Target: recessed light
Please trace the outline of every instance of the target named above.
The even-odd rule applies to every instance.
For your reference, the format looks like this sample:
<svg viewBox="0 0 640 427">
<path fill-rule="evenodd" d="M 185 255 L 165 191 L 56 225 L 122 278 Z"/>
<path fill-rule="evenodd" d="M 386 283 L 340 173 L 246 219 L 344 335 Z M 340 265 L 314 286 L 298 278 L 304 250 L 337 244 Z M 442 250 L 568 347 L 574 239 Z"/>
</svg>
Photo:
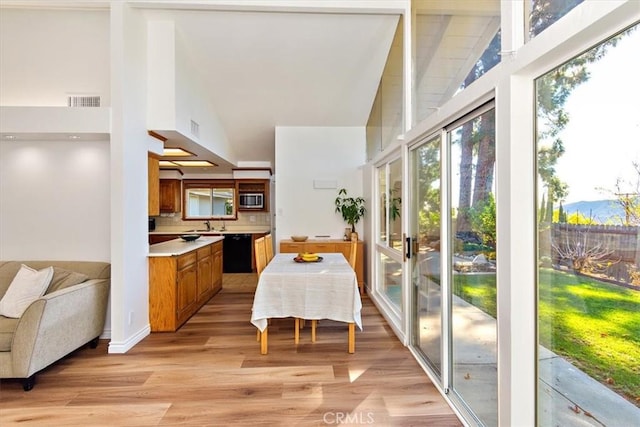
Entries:
<svg viewBox="0 0 640 427">
<path fill-rule="evenodd" d="M 218 165 L 205 160 L 174 160 L 173 163 L 186 167 L 214 167 Z"/>
<path fill-rule="evenodd" d="M 80 136 L 76 135 L 69 135 L 69 139 L 73 140 L 77 140 L 80 139 Z"/>
<path fill-rule="evenodd" d="M 14 135 L 4 135 L 4 138 L 8 140 L 12 140 L 16 139 L 16 136 Z"/>
<path fill-rule="evenodd" d="M 179 166 L 174 163 L 170 161 L 162 160 L 160 160 L 159 163 L 159 167 L 170 168 L 176 168 Z"/>
<path fill-rule="evenodd" d="M 164 147 L 162 156 L 165 157 L 183 157 L 194 156 L 194 154 L 183 149 L 178 147 Z"/>
</svg>

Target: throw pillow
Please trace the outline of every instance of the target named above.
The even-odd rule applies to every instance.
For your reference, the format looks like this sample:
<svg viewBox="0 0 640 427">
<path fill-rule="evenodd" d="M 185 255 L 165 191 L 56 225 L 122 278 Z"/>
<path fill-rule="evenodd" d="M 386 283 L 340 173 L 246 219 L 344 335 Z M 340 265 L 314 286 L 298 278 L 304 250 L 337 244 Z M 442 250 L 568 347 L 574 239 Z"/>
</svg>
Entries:
<svg viewBox="0 0 640 427">
<path fill-rule="evenodd" d="M 31 303 L 42 296 L 50 283 L 53 275 L 53 266 L 37 271 L 23 264 L 11 283 L 5 294 L 0 301 L 0 315 L 13 318 L 19 318 Z"/>
<path fill-rule="evenodd" d="M 81 283 L 87 280 L 88 276 L 84 274 L 68 270 L 58 267 L 53 267 L 53 277 L 45 293 L 45 294 L 49 294 L 58 290 Z"/>
</svg>

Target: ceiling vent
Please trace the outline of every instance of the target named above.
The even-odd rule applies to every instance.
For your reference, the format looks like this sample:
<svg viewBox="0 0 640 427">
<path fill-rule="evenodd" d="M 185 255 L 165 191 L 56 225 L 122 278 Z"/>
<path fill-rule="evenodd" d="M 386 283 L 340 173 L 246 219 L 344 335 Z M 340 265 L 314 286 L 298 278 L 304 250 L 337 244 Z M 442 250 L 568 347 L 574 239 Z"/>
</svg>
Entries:
<svg viewBox="0 0 640 427">
<path fill-rule="evenodd" d="M 191 134 L 197 137 L 199 137 L 199 124 L 193 120 L 190 121 L 191 127 Z"/>
<path fill-rule="evenodd" d="M 68 96 L 68 107 L 100 107 L 100 96 Z"/>
</svg>

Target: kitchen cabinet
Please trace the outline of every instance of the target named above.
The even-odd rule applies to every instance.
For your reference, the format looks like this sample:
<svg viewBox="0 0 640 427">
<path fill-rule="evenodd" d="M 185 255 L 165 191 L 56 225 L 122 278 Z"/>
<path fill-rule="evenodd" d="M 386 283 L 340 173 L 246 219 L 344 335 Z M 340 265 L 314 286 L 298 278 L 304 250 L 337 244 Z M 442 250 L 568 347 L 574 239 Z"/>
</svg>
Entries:
<svg viewBox="0 0 640 427">
<path fill-rule="evenodd" d="M 222 240 L 176 256 L 159 256 L 149 257 L 149 319 L 152 332 L 167 331 L 175 331 L 200 309 L 222 286 Z"/>
<path fill-rule="evenodd" d="M 198 272 L 196 264 L 197 257 L 195 253 L 188 253 L 177 258 L 176 289 L 177 297 L 176 324 L 181 326 L 191 315 L 192 311 L 195 312 L 194 308 L 197 300 L 197 294 Z"/>
<path fill-rule="evenodd" d="M 149 153 L 148 158 L 148 216 L 159 216 L 160 212 L 159 189 L 159 159 Z"/>
<path fill-rule="evenodd" d="M 244 179 L 240 180 L 236 180 L 236 186 L 238 194 L 247 193 L 254 193 L 263 194 L 263 208 L 259 209 L 253 208 L 246 208 L 238 207 L 239 211 L 268 212 L 269 212 L 269 189 L 270 181 L 257 179 L 253 180 L 249 179 Z"/>
<path fill-rule="evenodd" d="M 213 257 L 211 251 L 211 245 L 197 250 L 197 299 L 202 300 L 207 297 L 208 294 L 212 294 L 213 288 Z"/>
<path fill-rule="evenodd" d="M 212 286 L 214 294 L 222 289 L 223 263 L 223 242 L 217 242 L 212 245 Z"/>
<path fill-rule="evenodd" d="M 161 213 L 176 213 L 181 211 L 181 181 L 177 179 L 161 179 L 159 182 L 159 209 Z"/>
<path fill-rule="evenodd" d="M 343 253 L 348 261 L 350 254 L 350 246 L 351 242 L 337 239 L 310 239 L 304 242 L 295 242 L 291 240 L 284 240 L 280 241 L 280 253 L 299 253 L 303 252 L 320 253 L 333 253 L 338 252 Z M 358 241 L 356 260 L 356 266 L 355 270 L 358 282 L 360 293 L 363 293 L 365 281 L 364 272 L 364 241 Z"/>
</svg>

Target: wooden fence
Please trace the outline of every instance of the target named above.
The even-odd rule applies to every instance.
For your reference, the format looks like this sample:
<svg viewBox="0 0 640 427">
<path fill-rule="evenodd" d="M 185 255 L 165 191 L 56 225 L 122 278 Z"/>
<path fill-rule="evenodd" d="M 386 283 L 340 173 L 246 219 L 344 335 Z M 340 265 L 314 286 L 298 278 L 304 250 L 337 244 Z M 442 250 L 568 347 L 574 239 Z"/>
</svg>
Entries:
<svg viewBox="0 0 640 427">
<path fill-rule="evenodd" d="M 551 226 L 551 237 L 556 245 L 562 246 L 579 243 L 587 247 L 594 247 L 601 244 L 601 248 L 613 251 L 609 258 L 631 263 L 638 263 L 640 254 L 640 242 L 639 235 L 640 227 L 635 226 L 603 225 L 582 225 L 559 223 L 553 223 Z"/>
</svg>

